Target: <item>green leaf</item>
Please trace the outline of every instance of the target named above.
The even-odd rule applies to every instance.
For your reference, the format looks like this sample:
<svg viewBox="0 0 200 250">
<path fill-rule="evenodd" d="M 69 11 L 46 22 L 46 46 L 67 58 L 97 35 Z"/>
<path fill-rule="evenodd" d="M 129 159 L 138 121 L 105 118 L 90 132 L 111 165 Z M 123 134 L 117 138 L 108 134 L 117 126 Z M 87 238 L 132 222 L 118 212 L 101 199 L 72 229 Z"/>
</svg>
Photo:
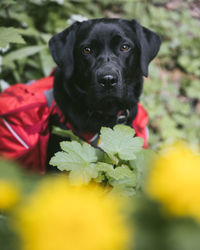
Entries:
<svg viewBox="0 0 200 250">
<path fill-rule="evenodd" d="M 118 155 L 120 159 L 125 160 L 131 160 L 136 158 L 136 157 L 135 153 L 140 151 L 142 149 L 143 143 L 143 139 L 142 139 L 138 137 L 134 137 L 135 134 L 134 129 L 128 126 L 124 125 L 117 125 L 112 129 L 104 127 L 101 130 L 101 134 L 100 139 L 101 137 L 101 142 L 99 146 L 112 158 L 114 158 Z"/>
<path fill-rule="evenodd" d="M 130 170 L 128 166 L 124 165 L 121 166 L 114 169 L 114 175 L 112 176 L 115 180 L 128 179 L 129 181 L 126 183 L 130 183 L 130 181 L 131 179 L 131 185 L 135 186 L 136 182 L 136 175 L 132 172 L 134 171 Z"/>
<path fill-rule="evenodd" d="M 111 164 L 116 165 L 120 164 L 119 163 L 119 160 L 117 156 L 107 153 L 105 154 L 104 155 L 104 161 Z"/>
<path fill-rule="evenodd" d="M 92 178 L 96 178 L 98 176 L 98 172 L 94 164 L 97 160 L 95 149 L 87 143 L 83 143 L 83 145 L 75 141 L 71 142 L 67 141 L 65 142 L 61 142 L 61 148 L 64 152 L 57 152 L 54 157 L 51 158 L 50 163 L 52 166 L 56 166 L 59 170 L 64 171 L 62 170 L 70 171 L 69 177 L 72 181 L 74 180 L 78 180 L 84 183 L 88 183 Z"/>
<path fill-rule="evenodd" d="M 21 35 L 20 36 L 20 31 L 19 33 L 18 29 L 11 27 L 7 28 L 3 27 L 0 27 L 0 46 L 1 48 L 5 48 L 6 47 L 8 43 L 18 43 L 25 44 L 25 42 Z"/>
<path fill-rule="evenodd" d="M 95 164 L 91 164 L 87 167 L 83 167 L 85 166 L 75 168 L 71 171 L 69 175 L 69 179 L 73 182 L 79 181 L 79 182 L 87 184 L 91 179 L 94 179 L 98 177 L 98 173 L 95 168 Z"/>
<path fill-rule="evenodd" d="M 66 137 L 74 141 L 76 141 L 82 144 L 85 142 L 82 140 L 77 136 L 70 130 L 67 130 L 59 128 L 60 127 L 53 126 L 52 133 L 63 137 Z"/>
<path fill-rule="evenodd" d="M 47 47 L 46 45 L 40 45 L 36 46 L 31 46 L 25 47 L 21 49 L 13 51 L 6 55 L 3 59 L 3 64 L 9 64 L 14 60 L 19 60 L 26 57 L 33 55 L 39 52 Z"/>
<path fill-rule="evenodd" d="M 136 189 L 137 181 L 136 176 L 130 169 L 130 172 L 129 173 L 121 169 L 120 169 L 118 174 L 120 174 L 124 176 L 124 178 L 120 178 L 119 180 L 114 180 L 114 179 L 110 181 L 110 185 L 113 186 L 111 193 L 117 193 L 128 197 L 132 196 L 136 193 Z"/>
<path fill-rule="evenodd" d="M 97 161 L 97 157 L 95 151 L 95 150 L 91 145 L 87 143 L 83 143 L 83 145 L 75 141 L 70 142 L 66 141 L 68 142 L 62 142 L 60 143 L 61 147 L 62 150 L 68 153 L 73 153 L 77 160 L 77 158 L 79 158 L 84 161 L 87 162 L 95 162 Z"/>
<path fill-rule="evenodd" d="M 135 173 L 128 168 L 120 167 L 118 168 L 116 168 L 116 176 L 120 177 L 119 178 L 117 181 L 117 179 L 113 179 L 109 181 L 109 184 L 114 187 L 113 188 L 111 192 L 111 194 L 115 193 L 123 195 L 128 197 L 133 196 L 136 192 L 137 179 Z"/>
<path fill-rule="evenodd" d="M 173 250 L 186 250 L 190 249 L 195 250 L 199 250 L 200 242 L 200 236 L 199 238 L 200 232 L 200 224 L 190 218 L 178 218 L 170 223 L 168 227 L 166 227 L 167 231 L 165 240 L 166 239 L 168 243 L 168 249 Z"/>
<path fill-rule="evenodd" d="M 41 36 L 41 32 L 40 32 L 33 27 L 27 27 L 26 29 L 22 28 L 24 29 L 20 28 L 18 28 L 19 33 L 24 36 L 28 36 L 39 37 Z"/>
<path fill-rule="evenodd" d="M 114 174 L 114 170 L 113 165 L 106 163 L 102 162 L 98 162 L 95 166 L 96 169 L 100 172 L 104 172 L 108 177 L 112 177 Z"/>
<path fill-rule="evenodd" d="M 0 6 L 3 5 L 7 5 L 16 4 L 18 3 L 14 0 L 1 0 Z"/>
<path fill-rule="evenodd" d="M 10 180 L 14 182 L 16 181 L 20 181 L 21 179 L 22 174 L 22 170 L 19 168 L 18 164 L 15 163 L 10 161 L 4 160 L 1 159 L 0 162 L 0 180 L 2 179 L 6 180 Z"/>
<path fill-rule="evenodd" d="M 132 187 L 135 187 L 137 183 L 136 174 L 132 171 L 126 166 L 127 167 L 122 166 L 115 169 L 113 177 L 113 180 L 111 181 L 110 182 L 112 186 L 116 186 L 120 185 Z"/>
<path fill-rule="evenodd" d="M 152 162 L 155 156 L 156 155 L 154 151 L 148 149 L 144 149 L 137 153 L 137 156 L 136 160 L 132 160 L 128 163 L 130 163 L 130 167 L 135 170 L 137 179 L 137 189 L 142 188 L 143 185 L 146 177 L 146 175 L 148 172 L 148 168 Z"/>
<path fill-rule="evenodd" d="M 136 191 L 134 187 L 122 185 L 117 185 L 115 186 L 114 186 L 110 193 L 112 195 L 120 195 L 124 197 L 124 196 L 127 197 L 131 197 L 136 194 Z"/>
<path fill-rule="evenodd" d="M 192 82 L 191 80 L 191 85 L 186 89 L 187 93 L 187 95 L 191 98 L 195 98 L 200 99 L 200 87 L 199 80 L 193 80 Z"/>
<path fill-rule="evenodd" d="M 49 50 L 45 49 L 46 50 L 42 50 L 40 53 L 41 63 L 43 73 L 45 76 L 49 76 L 49 75 L 51 72 L 53 68 L 55 68 L 56 65 L 53 60 L 49 52 Z"/>
<path fill-rule="evenodd" d="M 113 189 L 112 193 L 118 192 L 122 194 L 124 193 L 127 196 L 131 196 L 134 192 L 135 194 L 135 188 L 137 183 L 136 174 L 131 170 L 130 170 L 128 166 L 124 165 L 115 168 L 110 164 L 105 163 L 101 162 L 98 162 L 95 167 L 98 171 L 105 173 L 105 174 L 108 179 L 108 183 L 112 186 L 113 186 L 114 191 Z"/>
<path fill-rule="evenodd" d="M 96 169 L 97 167 L 98 171 L 102 171 L 106 173 L 107 177 L 109 177 L 113 179 L 118 180 L 126 178 L 133 178 L 135 179 L 135 175 L 132 170 L 130 170 L 128 166 L 124 165 L 123 165 L 119 167 L 114 168 L 113 165 L 101 162 L 99 162 L 96 165 Z M 134 177 L 133 176 L 134 174 Z"/>
<path fill-rule="evenodd" d="M 136 174 L 131 170 L 130 170 L 128 166 L 124 165 L 115 168 L 110 164 L 105 163 L 101 162 L 98 162 L 95 167 L 99 172 L 100 170 L 99 177 L 98 175 L 99 179 L 97 177 L 97 182 L 104 180 L 101 174 L 102 172 L 105 173 L 105 174 L 108 179 L 108 184 L 110 184 L 113 188 L 111 192 L 109 193 L 114 194 L 116 194 L 129 197 L 136 193 L 135 188 L 137 183 Z"/>
<path fill-rule="evenodd" d="M 9 250 L 20 249 L 20 241 L 18 236 L 16 232 L 12 227 L 11 225 L 11 221 L 9 217 L 8 216 L 4 216 L 0 214 L 0 245 L 2 250 Z"/>
<path fill-rule="evenodd" d="M 104 172 L 103 174 L 103 172 L 99 172 L 98 175 L 94 180 L 96 183 L 102 183 L 107 180 L 106 179 Z"/>
</svg>

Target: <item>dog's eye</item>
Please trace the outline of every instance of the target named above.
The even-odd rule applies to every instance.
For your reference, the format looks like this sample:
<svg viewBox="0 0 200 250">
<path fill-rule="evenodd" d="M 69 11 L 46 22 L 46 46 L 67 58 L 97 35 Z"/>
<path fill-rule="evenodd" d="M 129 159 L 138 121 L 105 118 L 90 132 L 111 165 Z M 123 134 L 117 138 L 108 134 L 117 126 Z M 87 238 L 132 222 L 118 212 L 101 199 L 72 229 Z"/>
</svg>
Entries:
<svg viewBox="0 0 200 250">
<path fill-rule="evenodd" d="M 127 44 L 122 44 L 120 48 L 121 51 L 126 51 L 131 47 Z"/>
<path fill-rule="evenodd" d="M 90 54 L 91 54 L 92 50 L 90 49 L 92 48 L 86 47 L 82 50 L 83 54 L 87 55 Z"/>
</svg>

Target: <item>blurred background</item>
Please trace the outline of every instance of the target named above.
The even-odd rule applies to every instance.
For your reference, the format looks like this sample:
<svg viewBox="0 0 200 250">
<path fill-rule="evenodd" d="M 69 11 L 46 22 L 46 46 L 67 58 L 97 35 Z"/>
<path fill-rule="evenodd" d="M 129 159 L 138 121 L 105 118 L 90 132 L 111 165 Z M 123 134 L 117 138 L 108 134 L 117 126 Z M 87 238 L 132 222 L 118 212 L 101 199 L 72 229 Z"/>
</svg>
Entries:
<svg viewBox="0 0 200 250">
<path fill-rule="evenodd" d="M 57 32 L 61 31 L 72 23 L 73 19 L 109 17 L 116 18 L 120 17 L 130 19 L 135 18 L 143 25 L 159 33 L 163 41 L 161 49 L 157 58 L 150 66 L 150 75 L 148 79 L 145 79 L 144 90 L 141 101 L 149 113 L 150 121 L 149 120 L 150 143 L 151 148 L 157 150 L 164 144 L 171 144 L 174 140 L 183 139 L 190 143 L 194 148 L 199 146 L 200 138 L 200 84 L 199 80 L 200 76 L 200 44 L 199 40 L 200 34 L 200 0 L 173 0 L 169 1 L 163 0 L 111 0 L 113 1 L 103 0 L 99 1 L 95 0 L 76 1 L 66 0 L 20 0 L 16 1 L 12 0 L 1 0 L 0 5 L 0 81 L 2 90 L 5 86 L 19 82 L 27 82 L 33 79 L 38 79 L 49 74 L 55 65 L 52 60 L 47 45 L 51 36 Z"/>
</svg>

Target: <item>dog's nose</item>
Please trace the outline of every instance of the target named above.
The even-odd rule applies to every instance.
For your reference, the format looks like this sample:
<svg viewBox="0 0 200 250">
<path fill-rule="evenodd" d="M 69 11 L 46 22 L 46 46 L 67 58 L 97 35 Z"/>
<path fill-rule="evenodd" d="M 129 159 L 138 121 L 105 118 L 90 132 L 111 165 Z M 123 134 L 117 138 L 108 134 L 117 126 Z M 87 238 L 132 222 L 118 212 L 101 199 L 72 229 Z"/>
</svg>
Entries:
<svg viewBox="0 0 200 250">
<path fill-rule="evenodd" d="M 113 75 L 109 74 L 101 76 L 98 80 L 100 84 L 104 87 L 114 87 L 117 83 L 117 77 Z"/>
</svg>

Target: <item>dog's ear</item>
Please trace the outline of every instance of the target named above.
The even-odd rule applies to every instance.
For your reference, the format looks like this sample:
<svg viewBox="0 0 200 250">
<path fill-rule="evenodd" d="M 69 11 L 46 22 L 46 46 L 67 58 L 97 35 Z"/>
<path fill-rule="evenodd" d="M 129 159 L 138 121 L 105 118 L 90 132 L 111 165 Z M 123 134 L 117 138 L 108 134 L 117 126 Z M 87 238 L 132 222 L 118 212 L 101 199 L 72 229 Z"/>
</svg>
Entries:
<svg viewBox="0 0 200 250">
<path fill-rule="evenodd" d="M 140 64 L 143 75 L 146 77 L 148 76 L 148 66 L 149 64 L 154 58 L 157 54 L 160 48 L 161 43 L 161 39 L 159 35 L 156 33 L 142 26 L 134 19 L 130 21 L 133 27 L 134 25 L 134 29 L 136 33 L 136 37 L 138 45 L 140 49 Z"/>
<path fill-rule="evenodd" d="M 63 31 L 59 33 L 54 35 L 49 41 L 49 48 L 52 56 L 57 65 L 61 68 L 66 66 L 67 68 L 66 73 L 66 77 L 70 77 L 72 75 L 74 66 L 74 54 L 73 56 L 74 47 L 76 36 L 76 32 L 78 27 L 80 23 L 76 22 L 69 27 L 67 28 Z"/>
</svg>

